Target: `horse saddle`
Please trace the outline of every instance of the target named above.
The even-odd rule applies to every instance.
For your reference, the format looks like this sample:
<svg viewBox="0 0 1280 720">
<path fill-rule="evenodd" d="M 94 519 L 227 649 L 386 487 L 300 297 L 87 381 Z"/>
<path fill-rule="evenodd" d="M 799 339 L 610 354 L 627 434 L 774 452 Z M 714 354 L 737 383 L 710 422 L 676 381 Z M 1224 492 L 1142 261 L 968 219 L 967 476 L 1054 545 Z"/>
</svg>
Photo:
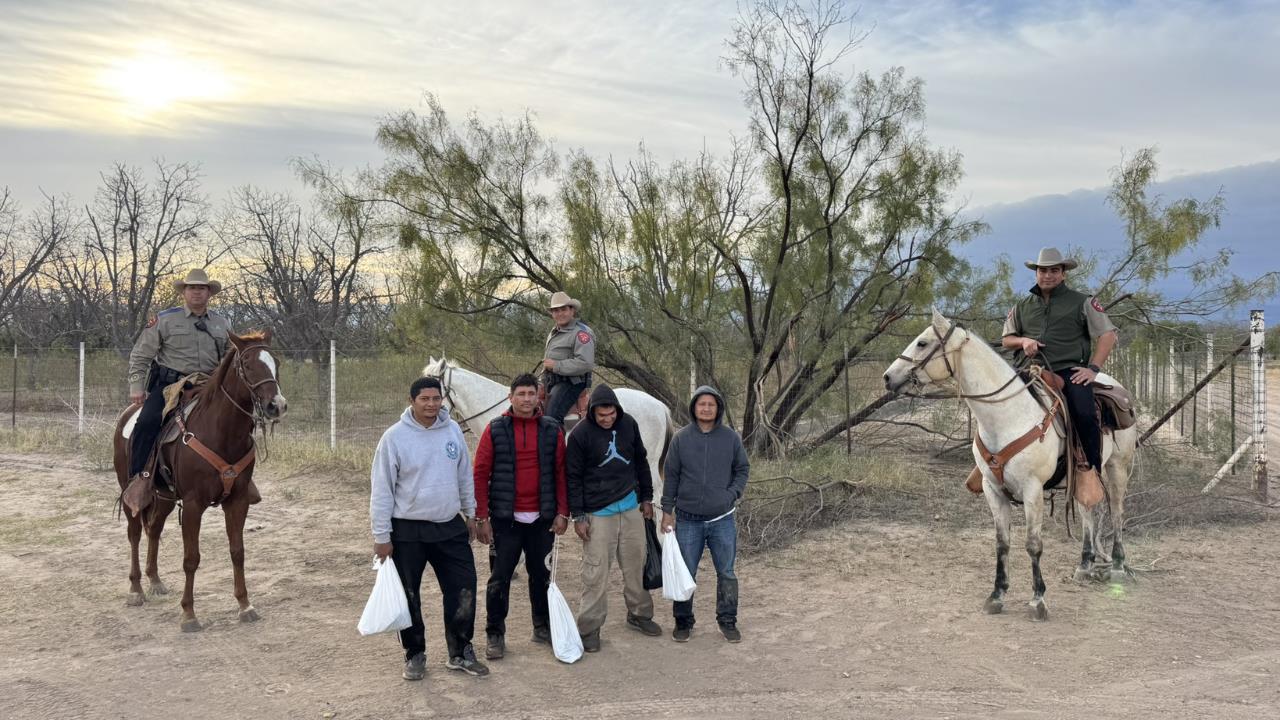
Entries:
<svg viewBox="0 0 1280 720">
<path fill-rule="evenodd" d="M 564 426 L 566 434 L 572 429 L 572 424 L 568 422 L 567 417 L 576 415 L 579 420 L 585 417 L 589 402 L 589 398 L 592 388 L 589 386 L 581 392 L 573 405 L 566 414 L 566 419 Z M 538 406 L 545 413 L 547 408 L 548 396 L 547 386 L 539 383 L 538 390 Z"/>
<path fill-rule="evenodd" d="M 123 502 L 137 514 L 149 504 L 156 490 L 175 492 L 171 469 L 162 462 L 162 447 L 178 439 L 180 433 L 178 418 L 186 420 L 198 403 L 198 391 L 209 376 L 203 373 L 193 373 L 161 389 L 165 399 L 159 430 L 144 467 L 143 477 L 133 479 L 123 494 Z M 125 439 L 130 439 L 141 410 L 140 407 L 125 425 L 122 433 Z"/>
</svg>

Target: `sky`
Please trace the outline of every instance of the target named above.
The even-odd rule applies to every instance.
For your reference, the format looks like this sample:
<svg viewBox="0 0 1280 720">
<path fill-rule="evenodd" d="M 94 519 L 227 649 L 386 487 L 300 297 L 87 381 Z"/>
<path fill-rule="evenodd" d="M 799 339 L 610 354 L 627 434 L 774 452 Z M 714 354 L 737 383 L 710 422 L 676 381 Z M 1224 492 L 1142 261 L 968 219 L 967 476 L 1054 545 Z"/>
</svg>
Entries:
<svg viewBox="0 0 1280 720">
<path fill-rule="evenodd" d="M 0 182 L 29 208 L 46 192 L 88 200 L 102 172 L 116 162 L 145 166 L 155 158 L 201 163 L 205 188 L 215 200 L 240 184 L 297 190 L 289 159 L 313 156 L 342 169 L 379 164 L 382 156 L 373 139 L 378 120 L 390 113 L 423 107 L 423 93 L 434 93 L 455 118 L 474 111 L 489 119 L 531 113 L 559 150 L 582 148 L 595 156 L 631 157 L 641 142 L 662 162 L 723 150 L 748 127 L 738 80 L 720 62 L 737 8 L 736 2 L 671 0 L 571 2 L 304 2 L 300 0 L 142 1 L 0 0 Z M 1280 159 L 1280 94 L 1271 89 L 1280 75 L 1280 2 L 1133 1 L 1129 2 L 867 1 L 857 5 L 856 27 L 867 36 L 845 64 L 847 70 L 880 73 L 896 65 L 925 80 L 928 136 L 935 145 L 962 153 L 966 173 L 954 200 L 978 209 L 1104 186 L 1125 151 L 1156 144 L 1165 179 Z"/>
</svg>

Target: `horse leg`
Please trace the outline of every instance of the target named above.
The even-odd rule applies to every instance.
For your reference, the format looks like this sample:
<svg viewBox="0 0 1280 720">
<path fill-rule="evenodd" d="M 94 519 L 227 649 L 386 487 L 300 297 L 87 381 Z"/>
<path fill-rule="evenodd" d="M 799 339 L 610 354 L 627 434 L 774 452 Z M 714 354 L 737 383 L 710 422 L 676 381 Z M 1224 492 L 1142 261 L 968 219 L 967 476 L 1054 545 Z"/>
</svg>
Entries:
<svg viewBox="0 0 1280 720">
<path fill-rule="evenodd" d="M 984 494 L 988 501 L 996 529 L 996 564 L 994 589 L 984 604 L 984 611 L 989 614 L 997 614 L 1003 611 L 1004 603 L 1003 599 L 1009 587 L 1007 568 L 1007 561 L 1010 543 L 1011 506 L 1003 494 L 990 488 Z"/>
<path fill-rule="evenodd" d="M 1083 542 L 1080 563 L 1074 574 L 1074 579 L 1078 582 L 1086 582 L 1095 578 L 1095 571 L 1093 566 L 1095 561 L 1095 547 L 1099 547 L 1099 539 L 1097 535 L 1098 524 L 1096 514 L 1078 502 L 1071 500 L 1069 502 L 1075 502 L 1075 510 L 1081 521 Z"/>
<path fill-rule="evenodd" d="M 202 515 L 204 509 L 198 501 L 185 504 L 185 512 L 182 525 L 185 581 L 184 593 L 181 601 L 182 615 L 181 627 L 184 632 L 195 632 L 203 629 L 194 612 L 193 606 L 194 578 L 200 562 L 199 537 Z"/>
<path fill-rule="evenodd" d="M 244 573 L 244 555 L 243 532 L 248 510 L 247 496 L 223 504 L 226 528 L 230 549 L 234 580 L 234 596 L 240 605 L 239 616 L 241 622 L 256 622 L 260 617 L 256 610 L 249 602 Z"/>
<path fill-rule="evenodd" d="M 130 570 L 129 574 L 130 590 L 126 605 L 131 606 L 142 606 L 145 601 L 145 596 L 140 582 L 141 578 L 139 551 L 139 545 L 142 533 L 142 524 L 140 518 L 125 508 L 124 512 L 127 519 L 127 533 L 130 545 Z"/>
<path fill-rule="evenodd" d="M 156 596 L 164 595 L 168 593 L 167 587 L 161 580 L 158 573 L 158 549 L 165 522 L 173 507 L 170 503 L 158 500 L 147 509 L 153 514 L 146 530 L 148 545 L 146 572 L 148 580 L 148 589 L 151 595 Z"/>
<path fill-rule="evenodd" d="M 1044 510 L 1043 496 L 1038 487 L 1027 497 L 1024 507 L 1027 527 L 1026 549 L 1031 560 L 1033 588 L 1033 597 L 1029 604 L 1030 615 L 1033 620 L 1039 621 L 1048 620 L 1048 613 L 1044 598 L 1046 587 L 1040 565 L 1043 545 L 1041 536 Z"/>
<path fill-rule="evenodd" d="M 1124 503 L 1131 466 L 1116 459 L 1107 468 L 1110 482 L 1109 497 L 1109 509 L 1111 516 L 1113 539 L 1111 556 L 1110 581 L 1115 582 L 1125 582 L 1133 579 L 1132 570 L 1128 567 L 1122 538 L 1125 521 L 1125 512 Z"/>
</svg>

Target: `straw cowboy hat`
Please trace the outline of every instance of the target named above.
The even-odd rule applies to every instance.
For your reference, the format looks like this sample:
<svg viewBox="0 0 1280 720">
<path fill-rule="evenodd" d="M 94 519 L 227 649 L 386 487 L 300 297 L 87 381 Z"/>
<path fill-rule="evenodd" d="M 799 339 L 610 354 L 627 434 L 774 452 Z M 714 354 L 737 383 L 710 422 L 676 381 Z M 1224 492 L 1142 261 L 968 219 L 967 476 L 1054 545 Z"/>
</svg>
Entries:
<svg viewBox="0 0 1280 720">
<path fill-rule="evenodd" d="M 211 296 L 217 294 L 222 288 L 222 284 L 218 281 L 208 279 L 205 269 L 191 269 L 184 279 L 174 281 L 174 287 L 180 293 L 184 290 L 186 286 L 205 286 L 209 288 Z"/>
<path fill-rule="evenodd" d="M 562 291 L 557 291 L 551 297 L 549 305 L 549 309 L 555 309 L 560 307 L 569 306 L 577 310 L 581 310 L 581 303 L 579 300 L 572 298 L 566 293 Z"/>
<path fill-rule="evenodd" d="M 1034 261 L 1028 261 L 1025 263 L 1026 267 L 1033 270 L 1042 267 L 1062 266 L 1066 271 L 1075 268 L 1078 264 L 1075 260 L 1064 258 L 1061 252 L 1056 247 L 1045 247 L 1040 250 L 1038 258 Z"/>
</svg>

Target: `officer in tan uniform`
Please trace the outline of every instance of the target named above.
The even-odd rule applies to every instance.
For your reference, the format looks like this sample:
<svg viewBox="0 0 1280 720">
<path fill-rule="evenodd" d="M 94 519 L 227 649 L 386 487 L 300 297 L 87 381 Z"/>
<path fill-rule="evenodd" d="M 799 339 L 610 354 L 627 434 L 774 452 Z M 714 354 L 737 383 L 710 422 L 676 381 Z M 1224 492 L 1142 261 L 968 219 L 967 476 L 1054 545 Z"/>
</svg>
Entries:
<svg viewBox="0 0 1280 720">
<path fill-rule="evenodd" d="M 128 375 L 131 403 L 143 405 L 131 434 L 130 477 L 135 480 L 143 470 L 158 433 L 164 404 L 163 388 L 189 374 L 197 372 L 212 373 L 219 364 L 229 345 L 230 324 L 227 319 L 208 309 L 208 301 L 221 290 L 221 282 L 210 280 L 203 269 L 193 269 L 184 279 L 173 282 L 185 305 L 165 310 L 152 317 L 138 338 L 130 354 Z"/>
<path fill-rule="evenodd" d="M 548 309 L 555 323 L 546 341 L 543 364 L 543 382 L 547 389 L 547 397 L 545 415 L 561 423 L 582 392 L 591 386 L 594 367 L 594 332 L 577 317 L 582 304 L 561 290 L 552 295 Z"/>
<path fill-rule="evenodd" d="M 1067 272 L 1078 265 L 1075 260 L 1064 258 L 1057 248 L 1042 248 L 1036 261 L 1024 263 L 1036 273 L 1036 283 L 1008 314 L 1002 332 L 1002 346 L 1045 366 L 1064 380 L 1064 395 L 1074 427 L 1079 435 L 1089 468 L 1079 467 L 1081 483 L 1094 484 L 1101 470 L 1101 430 L 1096 415 L 1092 383 L 1117 342 L 1117 330 L 1096 298 L 1069 288 L 1065 283 Z"/>
</svg>

